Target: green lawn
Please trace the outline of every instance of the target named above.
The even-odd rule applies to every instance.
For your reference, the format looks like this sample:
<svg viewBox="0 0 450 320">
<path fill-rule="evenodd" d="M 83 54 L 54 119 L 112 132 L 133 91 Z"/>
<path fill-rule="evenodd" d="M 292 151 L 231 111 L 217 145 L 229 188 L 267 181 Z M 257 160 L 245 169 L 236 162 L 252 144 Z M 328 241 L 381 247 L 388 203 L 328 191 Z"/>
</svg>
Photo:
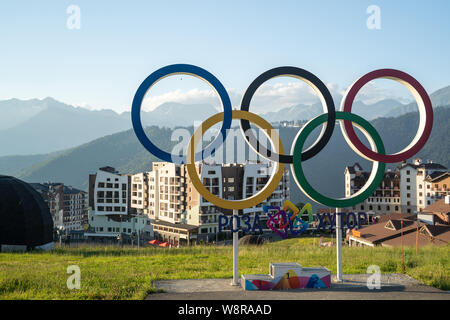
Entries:
<svg viewBox="0 0 450 320">
<path fill-rule="evenodd" d="M 51 252 L 15 253 L 0 253 L 0 299 L 142 299 L 148 294 L 154 292 L 151 282 L 158 279 L 218 278 L 232 278 L 232 247 L 201 246 L 181 248 L 150 248 L 140 249 L 109 247 L 103 247 L 59 248 Z M 241 246 L 239 254 L 239 263 L 240 273 L 268 273 L 269 262 L 298 262 L 305 266 L 324 266 L 336 273 L 336 261 L 335 248 L 318 248 L 318 238 L 303 238 L 286 240 L 259 246 Z M 450 290 L 450 246 L 421 248 L 417 256 L 414 248 L 405 248 L 406 273 L 426 284 L 445 290 Z M 368 266 L 374 264 L 380 266 L 382 273 L 401 273 L 401 249 L 375 248 L 355 248 L 343 247 L 343 273 L 365 273 Z M 78 265 L 81 270 L 81 290 L 67 290 L 66 282 L 69 276 L 66 272 L 69 265 Z"/>
</svg>

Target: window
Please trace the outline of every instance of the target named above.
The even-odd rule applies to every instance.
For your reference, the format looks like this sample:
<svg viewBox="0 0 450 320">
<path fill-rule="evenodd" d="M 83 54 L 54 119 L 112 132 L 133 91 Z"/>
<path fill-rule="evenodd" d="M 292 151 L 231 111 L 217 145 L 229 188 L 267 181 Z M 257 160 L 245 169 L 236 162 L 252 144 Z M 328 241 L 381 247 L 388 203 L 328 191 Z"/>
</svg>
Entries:
<svg viewBox="0 0 450 320">
<path fill-rule="evenodd" d="M 407 193 L 407 198 L 410 198 L 411 196 L 411 194 L 409 193 Z"/>
<path fill-rule="evenodd" d="M 422 189 L 422 184 L 419 184 L 419 189 Z"/>
<path fill-rule="evenodd" d="M 407 170 L 406 173 L 408 175 L 410 175 L 410 170 Z"/>
<path fill-rule="evenodd" d="M 411 188 L 408 184 L 407 189 L 408 190 L 412 189 Z"/>
<path fill-rule="evenodd" d="M 410 178 L 408 178 L 407 177 L 406 182 L 410 182 Z"/>
<path fill-rule="evenodd" d="M 212 170 L 207 172 L 209 173 L 207 174 L 214 175 L 216 174 L 216 171 Z"/>
<path fill-rule="evenodd" d="M 395 211 L 398 211 L 399 209 L 399 207 L 397 206 L 395 206 Z"/>
</svg>

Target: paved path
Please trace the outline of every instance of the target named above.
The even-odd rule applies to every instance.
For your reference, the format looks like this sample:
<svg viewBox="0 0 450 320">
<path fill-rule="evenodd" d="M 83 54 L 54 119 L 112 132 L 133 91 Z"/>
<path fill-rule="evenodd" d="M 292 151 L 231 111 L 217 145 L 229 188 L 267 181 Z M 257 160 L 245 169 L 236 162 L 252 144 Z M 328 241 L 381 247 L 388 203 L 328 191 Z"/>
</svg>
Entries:
<svg viewBox="0 0 450 320">
<path fill-rule="evenodd" d="M 150 294 L 147 298 L 149 300 L 373 300 L 427 300 L 431 299 L 442 300 L 450 300 L 450 293 L 424 285 L 412 278 L 401 274 L 383 274 L 381 278 L 381 289 L 369 290 L 366 285 L 367 279 L 370 275 L 366 274 L 355 274 L 351 275 L 344 275 L 344 283 L 336 282 L 336 278 L 332 274 L 332 283 L 331 288 L 325 289 L 303 289 L 284 291 L 245 291 L 240 287 L 235 287 L 231 286 L 231 279 L 206 279 L 184 280 L 173 280 L 155 281 L 154 284 L 157 289 L 164 289 L 163 293 Z"/>
</svg>

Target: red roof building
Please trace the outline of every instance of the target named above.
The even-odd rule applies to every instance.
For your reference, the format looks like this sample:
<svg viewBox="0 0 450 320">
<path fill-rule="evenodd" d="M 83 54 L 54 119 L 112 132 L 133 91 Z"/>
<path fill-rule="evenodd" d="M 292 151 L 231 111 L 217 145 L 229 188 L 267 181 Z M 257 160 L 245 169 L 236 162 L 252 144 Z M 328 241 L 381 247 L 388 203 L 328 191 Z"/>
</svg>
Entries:
<svg viewBox="0 0 450 320">
<path fill-rule="evenodd" d="M 403 246 L 415 246 L 417 241 L 418 246 L 435 245 L 446 245 L 450 243 L 450 196 L 446 197 L 424 209 L 424 214 L 414 215 L 404 215 L 406 214 L 384 216 L 378 223 L 353 231 L 347 237 L 350 246 L 383 246 L 390 247 L 401 246 L 403 241 Z M 428 215 L 433 217 L 429 219 L 422 215 Z"/>
</svg>

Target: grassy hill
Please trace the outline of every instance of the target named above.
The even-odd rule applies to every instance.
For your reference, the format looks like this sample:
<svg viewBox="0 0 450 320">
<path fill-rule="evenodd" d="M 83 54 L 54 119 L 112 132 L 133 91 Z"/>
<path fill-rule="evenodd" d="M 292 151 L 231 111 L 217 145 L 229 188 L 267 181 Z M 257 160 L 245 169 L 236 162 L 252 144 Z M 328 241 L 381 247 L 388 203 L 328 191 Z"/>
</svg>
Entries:
<svg viewBox="0 0 450 320">
<path fill-rule="evenodd" d="M 143 299 L 155 290 L 151 283 L 155 280 L 177 279 L 232 278 L 232 246 L 195 246 L 178 248 L 147 248 L 139 249 L 106 247 L 59 248 L 52 252 L 14 253 L 0 253 L 0 300 L 9 299 Z M 269 262 L 297 262 L 306 267 L 323 266 L 336 273 L 336 247 L 318 247 L 318 238 L 296 238 L 257 246 L 241 246 L 239 252 L 239 272 L 243 274 L 266 273 Z M 405 273 L 423 283 L 445 290 L 450 290 L 450 264 L 448 247 L 422 247 L 417 255 L 414 248 L 405 248 Z M 401 273 L 402 253 L 401 248 L 367 247 L 343 247 L 343 274 L 366 273 L 367 267 L 374 264 L 380 266 L 381 273 Z M 82 273 L 81 290 L 69 290 L 66 286 L 68 275 L 66 271 L 68 265 L 79 265 Z"/>
</svg>

